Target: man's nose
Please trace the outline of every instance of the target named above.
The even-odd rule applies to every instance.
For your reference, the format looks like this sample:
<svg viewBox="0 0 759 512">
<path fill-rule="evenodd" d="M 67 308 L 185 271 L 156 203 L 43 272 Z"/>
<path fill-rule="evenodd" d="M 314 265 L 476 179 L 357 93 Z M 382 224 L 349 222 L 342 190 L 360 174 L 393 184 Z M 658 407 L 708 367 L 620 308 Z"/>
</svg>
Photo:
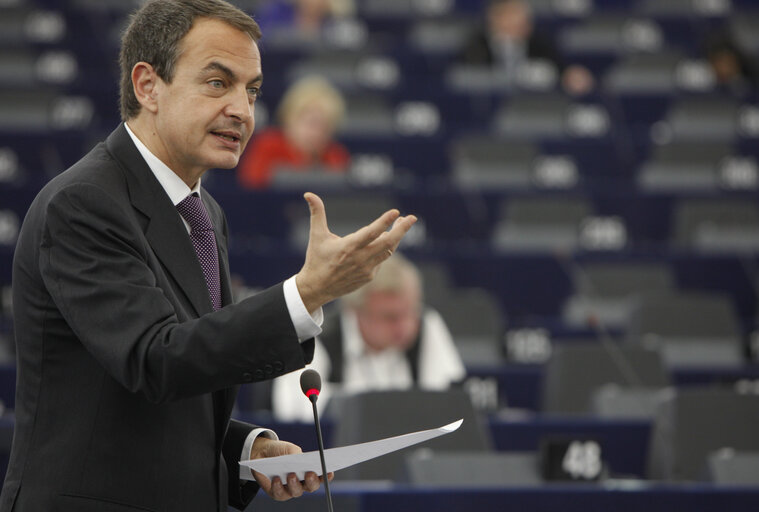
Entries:
<svg viewBox="0 0 759 512">
<path fill-rule="evenodd" d="M 226 108 L 226 115 L 234 118 L 238 120 L 242 123 L 246 124 L 252 120 L 254 112 L 254 102 L 251 101 L 249 93 L 246 88 L 242 88 L 242 92 L 236 91 L 232 94 Z"/>
</svg>

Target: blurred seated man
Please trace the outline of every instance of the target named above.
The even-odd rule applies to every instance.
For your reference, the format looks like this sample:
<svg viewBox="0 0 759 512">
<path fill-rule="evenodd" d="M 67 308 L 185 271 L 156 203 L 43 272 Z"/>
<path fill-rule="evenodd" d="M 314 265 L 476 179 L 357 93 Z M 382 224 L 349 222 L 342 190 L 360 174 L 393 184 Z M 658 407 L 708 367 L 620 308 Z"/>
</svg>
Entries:
<svg viewBox="0 0 759 512">
<path fill-rule="evenodd" d="M 339 314 L 325 318 L 322 334 L 317 338 L 313 361 L 309 367 L 319 372 L 323 382 L 318 406 L 322 411 L 331 396 L 338 392 L 352 393 L 366 391 L 408 389 L 415 387 L 430 390 L 443 390 L 465 378 L 465 370 L 450 333 L 440 315 L 435 311 L 425 307 L 422 301 L 422 284 L 418 269 L 409 261 L 397 252 L 381 265 L 374 280 L 341 300 Z M 273 380 L 272 400 L 275 418 L 285 421 L 308 421 L 313 418 L 311 404 L 303 395 L 299 385 L 300 371 Z"/>
<path fill-rule="evenodd" d="M 552 43 L 535 33 L 530 5 L 525 0 L 490 0 L 487 6 L 485 27 L 473 34 L 460 57 L 461 63 L 488 66 L 495 69 L 499 68 L 512 77 L 516 77 L 521 67 L 527 62 L 540 60 L 547 61 L 555 66 L 560 73 L 561 85 L 567 93 L 575 95 L 588 94 L 595 86 L 595 80 L 588 69 L 580 65 L 565 66 L 561 61 Z"/>
<path fill-rule="evenodd" d="M 300 36 L 317 40 L 322 30 L 332 19 L 352 14 L 355 9 L 353 0 L 298 0 L 288 1 L 274 0 L 264 4 L 257 13 L 256 18 L 263 31 L 276 30 L 282 28 L 288 28 L 296 31 Z"/>
<path fill-rule="evenodd" d="M 281 127 L 270 127 L 252 139 L 237 168 L 239 183 L 248 188 L 264 188 L 269 185 L 275 173 L 280 171 L 303 172 L 321 171 L 335 173 L 346 172 L 351 158 L 346 148 L 334 140 L 334 135 L 344 116 L 345 104 L 341 94 L 325 80 L 319 77 L 306 77 L 292 85 L 284 95 L 277 114 Z"/>
<path fill-rule="evenodd" d="M 756 65 L 741 47 L 736 43 L 735 39 L 727 29 L 722 29 L 710 34 L 706 39 L 706 56 L 713 71 L 718 86 L 728 92 L 743 95 L 755 92 L 759 84 L 759 71 Z"/>
</svg>

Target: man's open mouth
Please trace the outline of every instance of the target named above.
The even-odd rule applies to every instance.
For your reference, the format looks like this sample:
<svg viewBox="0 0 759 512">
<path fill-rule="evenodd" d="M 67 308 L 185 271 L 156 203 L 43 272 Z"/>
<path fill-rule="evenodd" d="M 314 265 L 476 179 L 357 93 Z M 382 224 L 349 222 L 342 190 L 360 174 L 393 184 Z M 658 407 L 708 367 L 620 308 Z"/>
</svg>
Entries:
<svg viewBox="0 0 759 512">
<path fill-rule="evenodd" d="M 229 141 L 232 142 L 239 142 L 240 140 L 240 136 L 236 134 L 228 132 L 214 131 L 210 132 L 219 137 Z"/>
</svg>

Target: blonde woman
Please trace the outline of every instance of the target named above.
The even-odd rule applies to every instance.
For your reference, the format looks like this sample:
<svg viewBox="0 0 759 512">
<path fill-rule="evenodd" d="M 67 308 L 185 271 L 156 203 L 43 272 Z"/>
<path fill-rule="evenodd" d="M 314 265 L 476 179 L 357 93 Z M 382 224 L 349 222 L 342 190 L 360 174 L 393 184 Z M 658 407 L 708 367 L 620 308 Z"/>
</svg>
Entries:
<svg viewBox="0 0 759 512">
<path fill-rule="evenodd" d="M 238 167 L 238 176 L 241 183 L 247 188 L 264 188 L 268 186 L 274 174 L 279 171 L 309 172 L 315 170 L 326 172 L 344 172 L 348 166 L 350 157 L 346 148 L 332 139 L 344 116 L 345 104 L 339 92 L 325 80 L 319 77 L 305 77 L 291 86 L 283 97 L 277 112 L 279 127 L 269 128 L 253 139 Z"/>
</svg>

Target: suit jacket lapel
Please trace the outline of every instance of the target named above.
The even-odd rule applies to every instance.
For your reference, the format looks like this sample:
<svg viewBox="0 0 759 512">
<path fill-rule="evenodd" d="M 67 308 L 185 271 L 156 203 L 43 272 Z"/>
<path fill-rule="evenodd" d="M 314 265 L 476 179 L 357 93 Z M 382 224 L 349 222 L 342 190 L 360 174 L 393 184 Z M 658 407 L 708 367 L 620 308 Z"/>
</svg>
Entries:
<svg viewBox="0 0 759 512">
<path fill-rule="evenodd" d="M 176 209 L 133 143 L 122 123 L 109 137 L 107 141 L 108 149 L 125 171 L 132 204 L 149 219 L 145 232 L 147 239 L 160 261 L 176 281 L 199 316 L 212 311 L 212 306 L 201 267 L 185 227 Z"/>
</svg>

